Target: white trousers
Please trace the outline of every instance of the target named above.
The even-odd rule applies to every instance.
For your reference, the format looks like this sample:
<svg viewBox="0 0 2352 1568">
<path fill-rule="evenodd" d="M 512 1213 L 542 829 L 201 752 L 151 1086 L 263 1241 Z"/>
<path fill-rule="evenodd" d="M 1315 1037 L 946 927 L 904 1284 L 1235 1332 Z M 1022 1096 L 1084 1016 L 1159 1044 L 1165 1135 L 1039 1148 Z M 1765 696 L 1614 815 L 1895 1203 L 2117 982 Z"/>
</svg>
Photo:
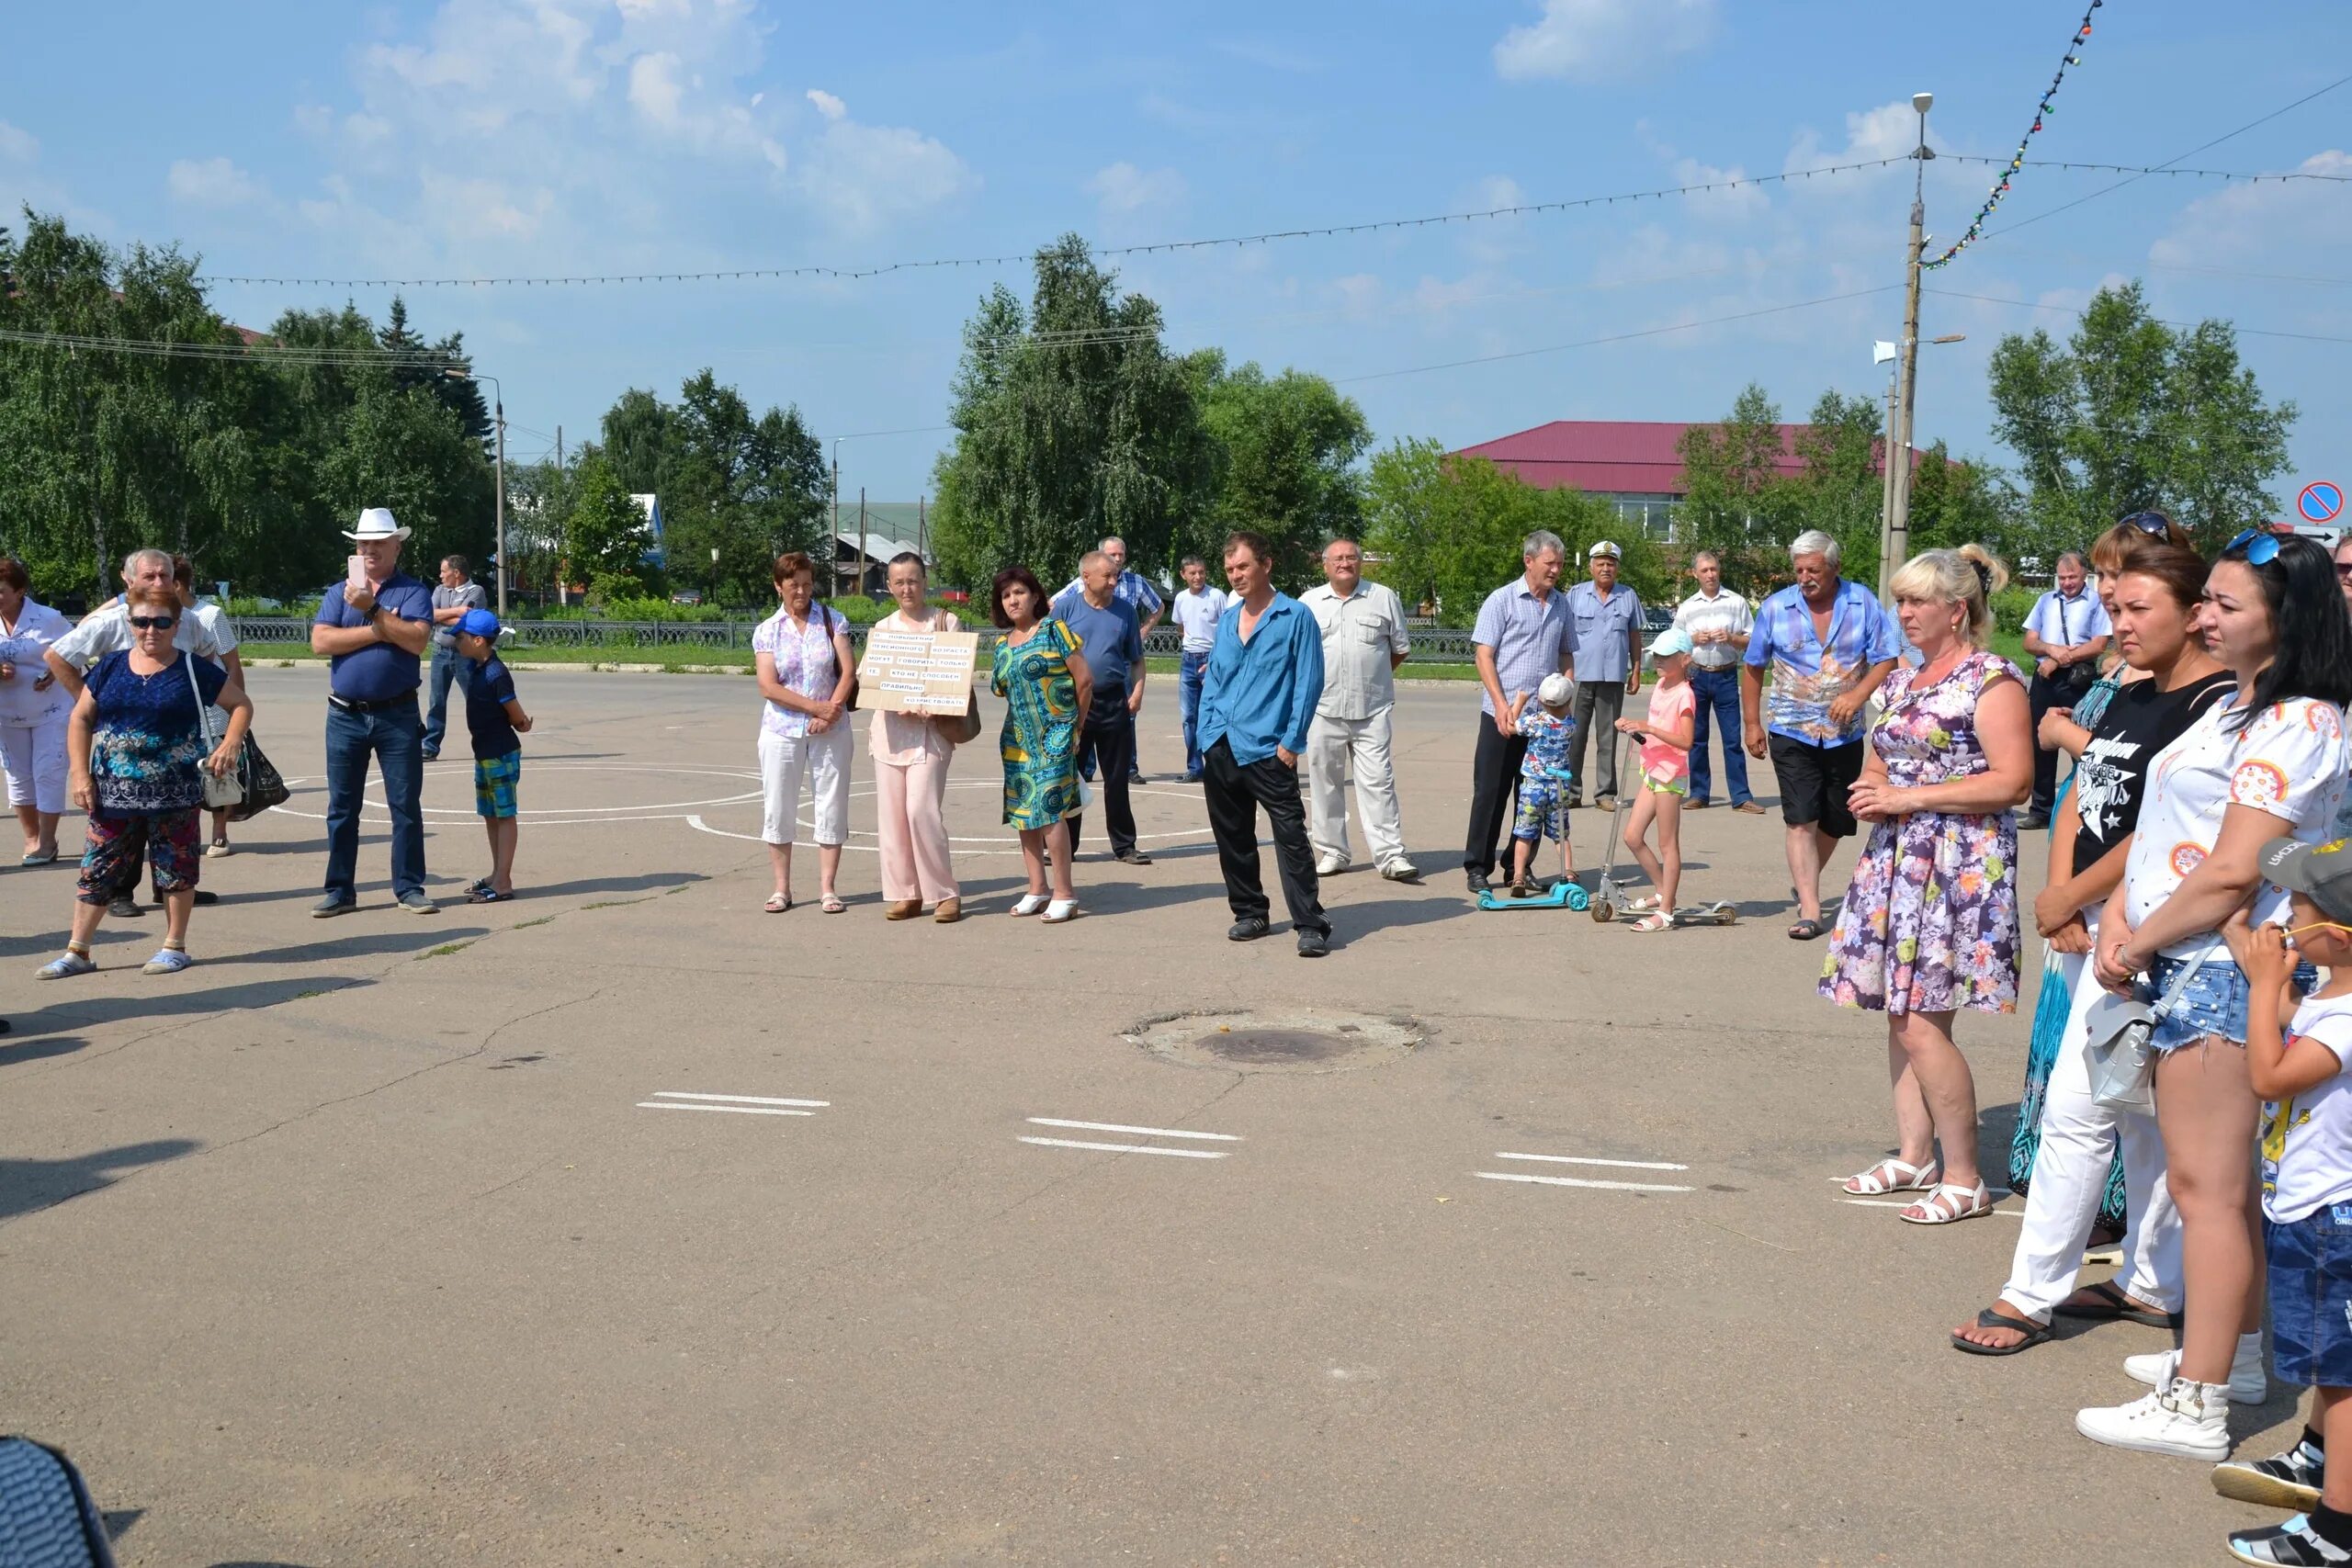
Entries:
<svg viewBox="0 0 2352 1568">
<path fill-rule="evenodd" d="M 1405 859 L 1392 759 L 1392 708 L 1384 708 L 1370 717 L 1357 721 L 1316 716 L 1308 736 L 1309 840 L 1318 858 L 1330 855 L 1344 863 L 1350 861 L 1345 784 L 1351 766 L 1360 823 L 1373 865 L 1383 867 Z"/>
<path fill-rule="evenodd" d="M 2056 1304 L 2074 1293 L 2083 1253 L 2106 1191 L 2109 1171 L 2120 1138 L 2124 1164 L 2129 1213 L 2117 1285 L 2135 1299 L 2165 1311 L 2179 1311 L 2183 1301 L 2181 1223 L 2167 1187 L 2163 1144 L 2154 1117 L 2104 1107 L 2091 1096 L 2086 1013 L 2103 993 L 2088 971 L 2088 955 L 2061 955 L 2073 987 L 2065 1036 L 2048 1084 L 2041 1137 L 2009 1281 L 2001 1292 L 2003 1298 L 2043 1322 Z"/>
<path fill-rule="evenodd" d="M 758 745 L 763 788 L 763 839 L 770 844 L 787 845 L 795 842 L 802 785 L 805 777 L 812 798 L 815 842 L 834 847 L 846 842 L 852 750 L 851 728 L 845 717 L 827 731 L 794 737 L 778 735 L 763 728 Z"/>
<path fill-rule="evenodd" d="M 0 723 L 0 767 L 5 769 L 9 807 L 31 806 L 43 814 L 62 814 L 67 809 L 67 715 L 62 712 L 53 719 L 31 726 Z"/>
</svg>

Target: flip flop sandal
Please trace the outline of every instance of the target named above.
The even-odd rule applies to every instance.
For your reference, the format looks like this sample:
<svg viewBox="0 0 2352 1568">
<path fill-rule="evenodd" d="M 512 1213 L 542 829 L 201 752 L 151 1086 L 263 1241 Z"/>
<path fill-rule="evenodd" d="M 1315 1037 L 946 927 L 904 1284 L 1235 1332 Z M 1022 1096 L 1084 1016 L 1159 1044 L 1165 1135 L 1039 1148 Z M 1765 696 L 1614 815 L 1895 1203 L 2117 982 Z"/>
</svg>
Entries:
<svg viewBox="0 0 2352 1568">
<path fill-rule="evenodd" d="M 2110 1280 L 2098 1282 L 2084 1288 L 2088 1293 L 2098 1298 L 2098 1303 L 2083 1304 L 2059 1303 L 2052 1308 L 2053 1315 L 2089 1321 L 2125 1321 L 2154 1327 L 2180 1328 L 2184 1320 L 2181 1313 L 2165 1313 L 2132 1306 L 2123 1292 Z"/>
<path fill-rule="evenodd" d="M 516 895 L 510 893 L 502 893 L 491 887 L 478 887 L 468 890 L 467 900 L 469 904 L 489 904 L 512 901 Z"/>
<path fill-rule="evenodd" d="M 774 914 L 787 912 L 793 906 L 793 901 L 787 894 L 771 894 L 763 907 L 764 912 Z"/>
<path fill-rule="evenodd" d="M 1977 1314 L 1976 1325 L 1982 1329 L 2007 1329 L 2024 1336 L 2017 1342 L 2007 1346 L 1988 1346 L 1967 1340 L 1956 1330 L 1951 1337 L 1953 1348 L 1964 1353 L 1992 1357 L 2014 1355 L 2052 1337 L 2052 1326 L 2013 1317 L 1988 1307 Z"/>
<path fill-rule="evenodd" d="M 1828 928 L 1822 920 L 1812 919 L 1800 919 L 1788 928 L 1786 934 L 1792 940 L 1807 942 L 1817 939 L 1825 934 Z"/>
</svg>

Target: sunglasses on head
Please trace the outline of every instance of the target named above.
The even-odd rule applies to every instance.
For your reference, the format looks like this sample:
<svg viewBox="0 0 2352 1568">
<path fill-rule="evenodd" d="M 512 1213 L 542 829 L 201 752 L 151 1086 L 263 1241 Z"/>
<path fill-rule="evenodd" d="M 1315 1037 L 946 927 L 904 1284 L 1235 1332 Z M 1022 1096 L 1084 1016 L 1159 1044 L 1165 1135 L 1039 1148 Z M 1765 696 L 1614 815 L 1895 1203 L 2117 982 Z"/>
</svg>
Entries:
<svg viewBox="0 0 2352 1568">
<path fill-rule="evenodd" d="M 2222 551 L 2224 556 L 2244 547 L 2244 558 L 2249 565 L 2259 566 L 2270 563 L 2278 557 L 2280 547 L 2280 536 L 2266 528 L 2254 527 L 2244 530 L 2231 539 Z"/>
<path fill-rule="evenodd" d="M 129 623 L 134 629 L 144 630 L 167 629 L 175 626 L 179 617 L 175 615 L 133 615 L 129 616 Z"/>
<path fill-rule="evenodd" d="M 2133 513 L 2120 519 L 2118 525 L 2132 527 L 2158 539 L 2167 537 L 2172 525 L 2169 517 L 2159 512 L 2147 511 Z"/>
</svg>

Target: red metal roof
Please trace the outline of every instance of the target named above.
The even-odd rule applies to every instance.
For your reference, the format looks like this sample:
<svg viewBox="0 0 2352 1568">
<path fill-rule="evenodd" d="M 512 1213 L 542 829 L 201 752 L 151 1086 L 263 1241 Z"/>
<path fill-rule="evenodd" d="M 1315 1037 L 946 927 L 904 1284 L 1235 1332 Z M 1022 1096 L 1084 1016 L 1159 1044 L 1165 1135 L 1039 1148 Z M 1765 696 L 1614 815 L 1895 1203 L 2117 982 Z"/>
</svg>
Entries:
<svg viewBox="0 0 2352 1568">
<path fill-rule="evenodd" d="M 1458 455 L 1483 457 L 1540 488 L 1572 487 L 1590 492 L 1680 494 L 1683 489 L 1678 443 L 1692 425 L 1685 423 L 1556 421 L 1464 448 Z M 1796 437 L 1805 425 L 1781 424 L 1781 453 L 1774 467 L 1783 477 L 1800 474 L 1804 467 L 1795 450 Z"/>
</svg>

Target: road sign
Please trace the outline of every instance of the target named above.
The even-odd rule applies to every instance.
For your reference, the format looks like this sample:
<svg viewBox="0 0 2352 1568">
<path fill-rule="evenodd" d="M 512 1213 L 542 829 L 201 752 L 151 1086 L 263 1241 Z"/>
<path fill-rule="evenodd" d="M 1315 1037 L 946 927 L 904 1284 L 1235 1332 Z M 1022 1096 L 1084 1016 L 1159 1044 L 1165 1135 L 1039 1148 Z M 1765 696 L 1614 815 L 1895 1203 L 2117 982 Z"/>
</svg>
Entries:
<svg viewBox="0 0 2352 1568">
<path fill-rule="evenodd" d="M 2336 520 L 2343 511 L 2343 493 L 2340 486 L 2331 481 L 2317 481 L 2304 487 L 2298 498 L 2298 512 L 2306 521 L 2315 524 L 2328 524 Z"/>
</svg>

